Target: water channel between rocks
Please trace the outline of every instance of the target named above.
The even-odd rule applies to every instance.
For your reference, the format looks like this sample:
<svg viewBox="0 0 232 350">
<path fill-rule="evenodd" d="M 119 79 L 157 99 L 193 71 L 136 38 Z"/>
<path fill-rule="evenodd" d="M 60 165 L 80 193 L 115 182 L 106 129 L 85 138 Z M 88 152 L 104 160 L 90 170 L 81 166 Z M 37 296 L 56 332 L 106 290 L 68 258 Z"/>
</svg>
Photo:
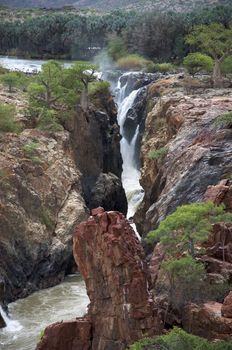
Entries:
<svg viewBox="0 0 232 350">
<path fill-rule="evenodd" d="M 64 282 L 55 287 L 39 291 L 24 299 L 19 300 L 9 305 L 9 314 L 8 316 L 2 311 L 7 327 L 0 331 L 0 350 L 34 350 L 42 332 L 47 325 L 62 320 L 66 320 L 81 316 L 85 313 L 89 300 L 86 294 L 86 290 L 84 282 L 80 277 L 73 275 L 66 278 Z M 128 218 L 132 218 L 136 210 L 143 197 L 143 191 L 139 183 L 140 172 L 138 166 L 135 161 L 135 147 L 139 131 L 139 127 L 136 128 L 133 138 L 129 143 L 124 134 L 124 124 L 128 112 L 132 107 L 135 99 L 139 90 L 134 90 L 128 94 L 126 93 L 127 83 L 123 85 L 119 77 L 118 83 L 114 90 L 115 100 L 118 106 L 118 120 L 122 137 L 121 144 L 121 150 L 123 161 L 123 169 L 122 180 L 128 201 Z M 14 69 L 28 71 L 40 70 L 42 61 L 18 60 L 14 58 L 0 58 L 0 64 L 10 69 Z"/>
<path fill-rule="evenodd" d="M 74 275 L 72 276 L 68 276 L 63 283 L 54 287 L 37 292 L 24 299 L 17 300 L 16 302 L 9 304 L 9 317 L 3 315 L 8 326 L 0 331 L 0 350 L 34 350 L 39 339 L 45 327 L 50 324 L 62 320 L 68 320 L 83 315 L 86 311 L 89 300 L 86 294 L 85 282 L 78 276 Z"/>
</svg>

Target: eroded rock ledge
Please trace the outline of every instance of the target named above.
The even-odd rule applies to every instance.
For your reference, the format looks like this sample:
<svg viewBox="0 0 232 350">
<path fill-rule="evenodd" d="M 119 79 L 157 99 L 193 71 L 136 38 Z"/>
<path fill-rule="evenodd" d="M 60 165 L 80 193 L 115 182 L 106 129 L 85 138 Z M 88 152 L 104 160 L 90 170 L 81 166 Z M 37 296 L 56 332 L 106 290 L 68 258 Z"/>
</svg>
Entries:
<svg viewBox="0 0 232 350">
<path fill-rule="evenodd" d="M 82 223 L 77 227 L 74 237 L 74 257 L 85 280 L 90 302 L 87 315 L 83 318 L 68 322 L 60 322 L 46 328 L 45 334 L 36 350 L 77 350 L 124 350 L 126 346 L 143 337 L 159 334 L 162 328 L 150 291 L 150 276 L 144 258 L 144 252 L 131 227 L 122 214 L 118 212 L 105 212 L 101 207 L 92 211 L 92 215 L 87 221 Z"/>
</svg>

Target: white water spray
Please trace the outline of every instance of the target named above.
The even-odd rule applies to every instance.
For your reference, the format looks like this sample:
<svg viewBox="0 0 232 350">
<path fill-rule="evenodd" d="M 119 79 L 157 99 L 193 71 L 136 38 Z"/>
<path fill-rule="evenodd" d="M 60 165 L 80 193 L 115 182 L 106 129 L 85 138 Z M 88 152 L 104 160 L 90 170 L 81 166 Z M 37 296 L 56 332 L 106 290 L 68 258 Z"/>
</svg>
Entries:
<svg viewBox="0 0 232 350">
<path fill-rule="evenodd" d="M 18 321 L 10 319 L 6 313 L 0 305 L 0 314 L 2 315 L 4 322 L 5 320 L 6 327 L 2 330 L 7 332 L 14 333 L 20 331 L 22 328 L 21 324 Z"/>
</svg>

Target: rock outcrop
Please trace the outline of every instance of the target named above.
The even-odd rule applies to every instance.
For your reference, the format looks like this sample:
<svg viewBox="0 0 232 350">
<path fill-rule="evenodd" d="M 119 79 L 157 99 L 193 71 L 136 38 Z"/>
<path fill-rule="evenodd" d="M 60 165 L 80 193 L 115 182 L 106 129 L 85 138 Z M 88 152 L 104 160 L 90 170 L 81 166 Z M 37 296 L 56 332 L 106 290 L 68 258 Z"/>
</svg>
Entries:
<svg viewBox="0 0 232 350">
<path fill-rule="evenodd" d="M 209 302 L 207 303 L 198 305 L 194 304 L 191 304 L 186 307 L 183 314 L 182 324 L 185 330 L 196 335 L 201 336 L 208 339 L 232 340 L 232 318 L 222 316 L 222 304 L 215 302 Z"/>
<path fill-rule="evenodd" d="M 87 317 L 69 323 L 56 323 L 45 330 L 45 334 L 36 350 L 63 350 L 62 345 L 65 341 L 65 349 L 70 350 L 78 349 L 74 346 L 78 340 L 81 344 L 78 350 L 124 350 L 128 345 L 141 338 L 160 333 L 162 325 L 158 317 L 150 291 L 150 278 L 147 266 L 144 259 L 144 252 L 132 228 L 122 214 L 117 212 L 106 212 L 101 208 L 92 210 L 92 215 L 87 221 L 82 223 L 77 227 L 74 237 L 74 256 L 85 282 L 90 300 Z M 87 341 L 86 334 L 90 334 Z M 81 343 L 86 338 L 86 343 Z"/>
<path fill-rule="evenodd" d="M 67 126 L 72 136 L 72 142 L 75 161 L 82 174 L 81 181 L 85 200 L 88 207 L 93 208 L 97 197 L 97 204 L 103 207 L 107 210 L 117 210 L 126 214 L 127 210 L 127 200 L 121 183 L 122 161 L 120 150 L 120 137 L 119 128 L 117 122 L 117 113 L 115 105 L 111 106 L 111 113 L 106 114 L 105 112 L 91 110 L 86 113 L 79 108 L 75 117 Z M 102 189 L 107 183 L 107 189 L 103 197 L 102 193 Z M 114 180 L 111 174 L 115 175 Z M 113 103 L 110 99 L 109 104 Z M 116 198 L 113 197 L 116 193 Z"/>
<path fill-rule="evenodd" d="M 211 185 L 216 185 L 220 180 L 229 178 L 232 171 L 232 157 L 231 128 L 220 126 L 215 123 L 216 118 L 232 109 L 232 97 L 231 90 L 208 90 L 199 88 L 193 95 L 187 94 L 183 79 L 171 78 L 160 80 L 150 85 L 147 98 L 149 105 L 154 106 L 148 115 L 146 121 L 145 133 L 142 146 L 142 173 L 141 184 L 146 192 L 142 205 L 136 215 L 135 219 L 139 233 L 145 235 L 152 229 L 156 228 L 160 221 L 175 210 L 180 205 L 194 202 L 202 201 L 207 188 Z"/>
<path fill-rule="evenodd" d="M 65 274 L 71 271 L 74 264 L 72 253 L 72 236 L 74 227 L 88 217 L 88 210 L 81 195 L 81 175 L 74 162 L 68 132 L 62 132 L 54 134 L 45 133 L 35 130 L 25 130 L 18 135 L 14 134 L 1 134 L 0 139 L 0 231 L 0 279 L 5 285 L 4 301 L 8 302 L 27 295 L 37 289 L 54 285 L 62 280 Z"/>
</svg>

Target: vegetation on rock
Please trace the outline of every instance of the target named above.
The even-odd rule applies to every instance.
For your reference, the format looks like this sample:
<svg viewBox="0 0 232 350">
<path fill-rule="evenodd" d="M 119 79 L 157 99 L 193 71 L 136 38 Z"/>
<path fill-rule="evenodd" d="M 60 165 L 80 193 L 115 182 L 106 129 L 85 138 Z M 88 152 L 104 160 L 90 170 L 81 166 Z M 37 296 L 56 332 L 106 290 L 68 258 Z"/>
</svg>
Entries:
<svg viewBox="0 0 232 350">
<path fill-rule="evenodd" d="M 232 111 L 231 111 L 229 112 L 228 112 L 222 115 L 217 117 L 215 121 L 216 124 L 219 125 L 227 127 L 231 127 L 232 125 Z"/>
<path fill-rule="evenodd" d="M 174 329 L 165 335 L 152 338 L 146 338 L 130 346 L 128 350 L 151 350 L 155 349 L 164 350 L 232 350 L 232 342 L 226 342 L 222 341 L 214 342 L 210 342 L 203 338 L 190 334 L 179 328 L 174 327 Z"/>
<path fill-rule="evenodd" d="M 225 208 L 224 205 L 217 206 L 210 202 L 205 203 L 196 203 L 179 206 L 173 214 L 171 214 L 164 219 L 156 230 L 149 233 L 147 239 L 148 242 L 160 241 L 165 247 L 166 252 L 172 257 L 177 256 L 187 252 L 190 256 L 195 257 L 197 246 L 200 242 L 203 242 L 207 239 L 212 227 L 212 224 L 221 221 L 228 222 L 232 222 L 232 214 L 225 212 Z"/>
<path fill-rule="evenodd" d="M 166 147 L 161 147 L 161 148 L 154 150 L 149 153 L 149 158 L 155 160 L 163 159 L 166 155 L 168 152 L 168 148 Z"/>
</svg>

